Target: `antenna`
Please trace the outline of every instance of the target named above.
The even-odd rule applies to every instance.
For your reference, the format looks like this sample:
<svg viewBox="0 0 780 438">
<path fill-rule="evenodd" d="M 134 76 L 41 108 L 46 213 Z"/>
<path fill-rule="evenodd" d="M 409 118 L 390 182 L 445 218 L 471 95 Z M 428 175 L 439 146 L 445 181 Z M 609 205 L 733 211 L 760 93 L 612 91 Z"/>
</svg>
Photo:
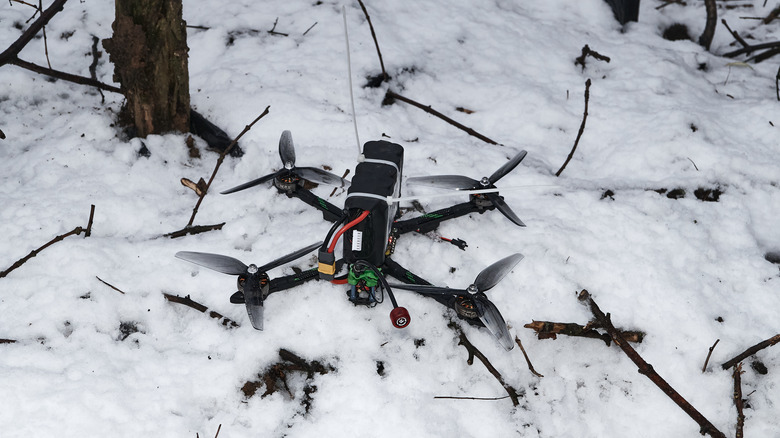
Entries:
<svg viewBox="0 0 780 438">
<path fill-rule="evenodd" d="M 351 104 L 352 116 L 358 152 L 358 161 L 362 161 L 363 159 L 357 124 L 353 90 L 351 62 L 349 40 L 346 9 L 345 5 L 342 5 L 342 10 L 344 25 L 344 29 L 346 48 L 346 54 L 348 73 L 349 92 Z"/>
</svg>

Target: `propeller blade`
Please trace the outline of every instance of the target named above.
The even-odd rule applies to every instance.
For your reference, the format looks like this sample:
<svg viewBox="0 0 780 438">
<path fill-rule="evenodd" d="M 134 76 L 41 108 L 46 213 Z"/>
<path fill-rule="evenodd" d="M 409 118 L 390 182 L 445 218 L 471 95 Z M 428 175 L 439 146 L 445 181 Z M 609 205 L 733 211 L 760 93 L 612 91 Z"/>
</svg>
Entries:
<svg viewBox="0 0 780 438">
<path fill-rule="evenodd" d="M 246 309 L 251 323 L 254 328 L 258 330 L 263 330 L 263 321 L 264 309 L 261 289 L 258 287 L 249 287 L 245 289 L 244 297 Z M 254 280 L 257 281 L 256 277 L 247 280 L 247 282 Z"/>
<path fill-rule="evenodd" d="M 474 283 L 478 292 L 485 292 L 492 288 L 506 276 L 524 257 L 521 253 L 516 253 L 494 263 L 482 271 L 477 277 Z"/>
<path fill-rule="evenodd" d="M 488 178 L 491 184 L 495 184 L 497 181 L 510 172 L 524 159 L 527 154 L 527 151 L 523 150 L 497 170 Z"/>
<path fill-rule="evenodd" d="M 279 152 L 281 160 L 285 169 L 291 169 L 295 167 L 296 158 L 294 148 L 291 131 L 287 130 L 282 132 L 279 143 Z"/>
<path fill-rule="evenodd" d="M 251 181 L 232 188 L 221 192 L 221 194 L 228 194 L 236 192 L 259 185 L 274 179 L 279 176 L 283 174 L 288 171 L 285 169 L 280 170 Z"/>
<path fill-rule="evenodd" d="M 483 296 L 475 296 L 474 301 L 480 320 L 491 333 L 507 351 L 512 350 L 514 343 L 508 330 L 504 319 L 494 304 L 490 300 Z"/>
<path fill-rule="evenodd" d="M 467 190 L 480 187 L 479 181 L 473 179 L 465 176 L 457 175 L 432 175 L 434 176 L 416 177 L 408 178 L 407 181 L 408 184 L 418 185 L 430 187 L 460 190 Z"/>
<path fill-rule="evenodd" d="M 332 173 L 318 168 L 310 167 L 303 167 L 292 170 L 300 177 L 314 183 L 342 187 L 349 187 L 351 183 L 347 180 Z"/>
<path fill-rule="evenodd" d="M 519 226 L 524 227 L 526 226 L 519 218 L 514 212 L 504 201 L 497 193 L 485 193 L 488 198 L 496 207 L 501 213 L 514 223 Z"/>
<path fill-rule="evenodd" d="M 395 288 L 414 291 L 419 293 L 431 295 L 468 295 L 467 291 L 463 289 L 457 289 L 447 288 L 429 285 L 401 284 L 390 284 L 391 288 Z"/>
<path fill-rule="evenodd" d="M 322 245 L 322 243 L 318 242 L 284 256 L 269 263 L 258 268 L 258 272 L 266 272 L 274 268 L 282 265 L 297 259 L 309 253 Z"/>
<path fill-rule="evenodd" d="M 176 253 L 175 257 L 197 264 L 222 273 L 233 275 L 239 275 L 247 272 L 247 265 L 237 259 L 223 255 L 208 253 L 182 251 Z"/>
</svg>

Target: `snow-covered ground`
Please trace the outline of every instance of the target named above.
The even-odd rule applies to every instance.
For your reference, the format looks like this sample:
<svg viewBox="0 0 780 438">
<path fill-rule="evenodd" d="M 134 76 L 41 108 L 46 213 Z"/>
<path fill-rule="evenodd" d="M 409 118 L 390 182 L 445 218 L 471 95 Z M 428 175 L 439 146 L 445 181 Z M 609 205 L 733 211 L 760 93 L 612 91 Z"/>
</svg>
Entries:
<svg viewBox="0 0 780 438">
<path fill-rule="evenodd" d="M 233 136 L 270 105 L 270 113 L 242 138 L 243 159 L 227 158 L 195 220 L 200 225 L 226 222 L 224 229 L 173 240 L 162 236 L 186 226 L 197 198 L 179 179 L 209 178 L 218 156 L 211 151 L 191 160 L 182 133 L 145 138 L 151 157 L 140 157 L 141 139 L 124 139 L 115 123 L 122 97 L 38 75 L 7 64 L 0 72 L 0 224 L 0 270 L 54 237 L 87 223 L 90 205 L 96 206 L 92 235 L 66 237 L 0 280 L 0 338 L 18 342 L 0 345 L 0 437 L 213 436 L 220 424 L 222 437 L 277 436 L 647 437 L 698 436 L 698 425 L 645 377 L 621 351 L 598 340 L 561 336 L 556 340 L 539 340 L 523 325 L 535 320 L 586 323 L 592 316 L 575 294 L 586 288 L 617 326 L 647 333 L 637 351 L 727 437 L 736 434 L 731 373 L 719 365 L 754 344 L 780 332 L 776 317 L 780 304 L 779 270 L 764 255 L 780 251 L 780 119 L 774 85 L 779 57 L 749 67 L 716 55 L 733 49 L 731 36 L 720 23 L 710 53 L 694 42 L 662 40 L 663 28 L 684 22 L 697 37 L 706 23 L 703 1 L 656 9 L 663 2 L 643 0 L 639 20 L 621 29 L 604 0 L 366 2 L 392 82 L 373 89 L 363 85 L 381 71 L 369 28 L 358 3 L 347 2 L 356 110 L 361 141 L 385 138 L 405 146 L 405 176 L 440 174 L 488 175 L 524 148 L 529 157 L 498 186 L 523 188 L 501 192 L 528 227 L 519 229 L 496 211 L 447 222 L 433 235 L 403 235 L 393 258 L 435 284 L 465 288 L 486 265 L 517 251 L 527 256 L 490 295 L 544 377 L 533 376 L 518 348 L 506 353 L 486 330 L 464 325 L 465 333 L 522 396 L 518 408 L 508 400 L 440 399 L 435 396 L 504 397 L 506 391 L 478 360 L 471 367 L 454 331 L 447 327 L 452 314 L 433 300 L 398 291 L 398 300 L 412 312 L 412 325 L 401 331 L 390 326 L 388 303 L 372 309 L 350 305 L 342 287 L 316 281 L 267 299 L 264 332 L 253 331 L 243 307 L 228 303 L 235 279 L 173 258 L 179 250 L 215 252 L 259 264 L 322 239 L 330 226 L 316 211 L 265 186 L 225 197 L 215 193 L 279 169 L 278 138 L 284 129 L 292 130 L 300 165 L 354 171 L 356 151 L 348 88 L 341 1 L 210 1 L 185 0 L 190 72 L 192 106 Z M 110 38 L 114 2 L 71 1 L 46 27 L 49 57 L 54 68 L 89 77 L 92 37 Z M 742 387 L 747 399 L 745 437 L 778 436 L 778 351 L 769 348 L 746 361 Z M 291 392 L 247 398 L 240 388 L 278 361 L 281 348 L 336 370 L 314 377 L 311 410 L 303 411 L 304 375 L 291 375 Z M 743 16 L 766 16 L 779 2 L 754 0 L 718 8 L 731 27 L 754 43 L 780 40 L 778 20 L 766 26 Z M 27 5 L 0 3 L 0 50 L 17 39 L 33 11 Z M 503 145 L 490 145 L 408 104 L 381 105 L 388 88 L 448 115 Z M 242 325 L 231 330 L 193 309 L 166 301 L 163 293 L 188 296 Z M 585 80 L 592 79 L 586 128 L 573 159 L 559 178 L 554 175 L 570 151 L 583 117 Z M 42 37 L 25 47 L 21 59 L 46 64 Z M 584 70 L 573 62 L 585 44 L 612 60 L 588 59 Z M 314 192 L 340 206 L 346 194 L 321 185 Z M 718 202 L 702 202 L 693 195 L 697 188 L 722 190 Z M 310 256 L 269 273 L 278 276 L 316 263 Z M 98 79 L 111 84 L 113 71 L 105 53 L 98 64 Z M 421 198 L 428 212 L 465 198 Z M 686 197 L 674 200 L 651 189 L 685 189 Z M 437 235 L 467 240 L 466 252 L 438 239 Z M 708 349 L 718 339 L 707 373 L 701 371 Z M 432 190 L 405 188 L 405 194 L 429 194 Z"/>
</svg>

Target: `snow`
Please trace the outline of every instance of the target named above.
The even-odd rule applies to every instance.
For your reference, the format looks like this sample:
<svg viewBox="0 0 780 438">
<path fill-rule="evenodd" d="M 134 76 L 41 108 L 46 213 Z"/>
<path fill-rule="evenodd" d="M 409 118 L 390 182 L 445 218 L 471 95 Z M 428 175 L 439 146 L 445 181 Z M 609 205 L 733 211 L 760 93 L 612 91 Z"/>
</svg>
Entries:
<svg viewBox="0 0 780 438">
<path fill-rule="evenodd" d="M 173 258 L 179 250 L 221 253 L 258 265 L 322 239 L 330 226 L 318 212 L 265 186 L 225 197 L 216 193 L 279 169 L 277 142 L 282 130 L 291 129 L 300 166 L 327 166 L 340 175 L 355 166 L 356 150 L 348 92 L 341 2 L 254 1 L 208 2 L 191 0 L 183 5 L 188 32 L 191 105 L 233 136 L 270 105 L 270 113 L 240 140 L 246 156 L 226 159 L 196 217 L 195 224 L 226 223 L 223 229 L 173 240 L 162 236 L 186 226 L 197 198 L 179 179 L 209 179 L 218 155 L 204 150 L 200 160 L 190 158 L 182 133 L 127 140 L 115 123 L 122 96 L 44 77 L 7 64 L 0 72 L 0 189 L 0 268 L 4 269 L 54 237 L 87 224 L 90 204 L 97 206 L 91 237 L 72 236 L 46 249 L 0 281 L 0 338 L 18 341 L 0 345 L 0 435 L 5 437 L 148 436 L 212 436 L 221 424 L 220 436 L 526 436 L 530 437 L 695 436 L 699 428 L 616 347 L 585 337 L 539 340 L 523 325 L 535 320 L 586 323 L 592 316 L 575 294 L 586 288 L 618 327 L 647 333 L 636 349 L 681 394 L 728 437 L 736 435 L 731 372 L 719 365 L 753 345 L 780 332 L 776 316 L 780 303 L 778 266 L 764 257 L 780 250 L 780 170 L 775 89 L 777 58 L 745 67 L 718 55 L 733 50 L 732 37 L 719 23 L 710 53 L 693 42 L 662 40 L 663 29 L 675 21 L 687 24 L 693 36 L 703 31 L 705 12 L 701 1 L 655 9 L 662 2 L 642 1 L 639 22 L 620 27 L 603 0 L 525 2 L 367 1 L 393 91 L 432 107 L 502 144 L 489 145 L 410 105 L 381 105 L 389 84 L 366 89 L 366 78 L 381 73 L 366 19 L 357 3 L 346 3 L 360 140 L 388 139 L 405 146 L 405 176 L 440 174 L 489 175 L 523 148 L 529 157 L 497 185 L 523 188 L 501 192 L 528 227 L 520 229 L 495 211 L 443 223 L 436 235 L 467 240 L 465 252 L 430 235 L 404 235 L 393 259 L 439 286 L 466 287 L 485 266 L 517 251 L 526 257 L 490 295 L 543 378 L 531 374 L 518 348 L 506 353 L 486 330 L 463 325 L 468 337 L 522 396 L 518 408 L 508 400 L 446 400 L 435 396 L 502 397 L 507 393 L 478 360 L 471 367 L 455 332 L 446 327 L 452 314 L 433 300 L 400 291 L 397 299 L 411 312 L 412 324 L 402 331 L 390 326 L 388 304 L 371 309 L 349 304 L 341 287 L 316 281 L 267 299 L 264 332 L 253 330 L 243 307 L 228 303 L 235 279 Z M 49 57 L 54 68 L 88 77 L 93 36 L 111 37 L 112 2 L 72 1 L 46 26 Z M 780 428 L 775 412 L 778 356 L 770 347 L 744 363 L 745 436 L 774 436 Z M 246 398 L 240 388 L 278 361 L 280 348 L 333 367 L 336 371 L 312 377 L 317 388 L 308 414 L 301 406 L 305 376 L 291 376 L 292 399 L 283 393 Z M 731 27 L 757 43 L 779 40 L 779 26 L 739 17 L 767 15 L 778 3 L 754 0 L 718 11 Z M 26 26 L 32 8 L 9 2 L 0 5 L 0 48 L 8 47 Z M 188 296 L 242 325 L 229 330 L 207 315 L 165 300 L 163 293 Z M 574 157 L 560 177 L 553 176 L 570 151 L 583 117 L 585 80 L 592 79 L 586 128 Z M 45 65 L 43 38 L 34 39 L 21 53 L 20 58 Z M 610 58 L 610 63 L 587 57 L 585 69 L 573 63 L 584 45 Z M 105 52 L 97 65 L 98 80 L 112 84 L 113 69 Z M 456 198 L 420 198 L 428 212 L 463 200 Z M 719 202 L 702 202 L 693 195 L 696 188 L 721 189 Z M 315 263 L 310 256 L 270 272 L 275 277 Z M 314 192 L 340 206 L 346 193 L 322 186 Z M 686 197 L 674 200 L 652 190 L 684 188 Z M 710 346 L 719 338 L 706 373 L 700 372 Z M 404 188 L 404 195 L 441 193 L 437 190 Z M 761 375 L 751 365 L 758 359 L 770 370 Z M 152 155 L 138 157 L 143 142 Z"/>
</svg>

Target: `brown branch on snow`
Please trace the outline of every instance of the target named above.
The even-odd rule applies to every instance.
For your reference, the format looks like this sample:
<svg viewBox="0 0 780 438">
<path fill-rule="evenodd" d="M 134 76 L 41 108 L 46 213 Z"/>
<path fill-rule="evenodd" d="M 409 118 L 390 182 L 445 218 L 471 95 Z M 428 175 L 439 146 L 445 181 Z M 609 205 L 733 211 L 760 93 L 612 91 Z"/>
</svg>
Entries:
<svg viewBox="0 0 780 438">
<path fill-rule="evenodd" d="M 722 364 L 722 368 L 726 370 L 733 367 L 740 362 L 752 355 L 763 349 L 767 348 L 776 344 L 780 342 L 780 334 L 778 334 L 749 348 L 743 352 L 733 358 Z"/>
<path fill-rule="evenodd" d="M 219 424 L 214 438 L 218 438 L 221 428 L 221 426 L 223 425 Z M 196 434 L 196 438 L 199 438 L 199 436 L 197 432 Z"/>
<path fill-rule="evenodd" d="M 385 81 L 389 81 L 390 77 L 387 73 L 384 66 L 383 59 L 379 46 L 375 31 L 371 21 L 370 17 L 366 8 L 362 0 L 357 0 L 365 16 L 369 26 L 371 34 L 375 44 L 381 68 L 384 80 Z"/>
<path fill-rule="evenodd" d="M 563 171 L 566 167 L 569 162 L 572 158 L 577 147 L 584 130 L 588 114 L 589 91 L 591 84 L 591 80 L 587 79 L 585 84 L 584 101 L 585 102 L 584 109 L 583 118 L 577 135 L 572 149 L 567 158 L 561 167 L 556 173 L 555 176 L 558 177 Z"/>
<path fill-rule="evenodd" d="M 232 328 L 239 327 L 238 323 L 215 311 L 208 311 L 208 307 L 191 299 L 189 295 L 182 297 L 166 293 L 163 293 L 165 299 L 171 302 L 184 305 L 188 307 L 192 308 L 213 318 L 219 320 L 222 325 L 227 327 L 228 326 Z"/>
<path fill-rule="evenodd" d="M 18 342 L 16 340 L 6 339 L 1 339 L 0 337 L 0 344 L 9 344 Z"/>
<path fill-rule="evenodd" d="M 582 67 L 582 71 L 584 71 L 586 64 L 586 59 L 589 55 L 595 59 L 609 63 L 612 60 L 607 56 L 603 55 L 593 50 L 586 44 L 581 51 L 581 55 L 575 59 L 575 65 L 579 65 Z"/>
<path fill-rule="evenodd" d="M 463 125 L 435 110 L 430 106 L 426 106 L 396 93 L 389 89 L 386 94 L 385 102 L 391 101 L 394 99 L 407 103 L 418 108 L 443 120 L 477 138 L 487 143 L 495 145 L 500 145 L 500 144 L 470 128 Z"/>
<path fill-rule="evenodd" d="M 189 226 L 171 233 L 164 234 L 164 237 L 175 238 L 183 237 L 189 235 L 193 235 L 216 230 L 221 230 L 225 223 L 225 222 L 217 224 L 209 225 Z"/>
<path fill-rule="evenodd" d="M 603 340 L 607 346 L 611 346 L 612 338 L 608 333 L 600 333 L 596 329 L 601 328 L 596 322 L 590 322 L 584 326 L 576 323 L 565 323 L 546 321 L 534 321 L 523 326 L 526 328 L 533 329 L 537 334 L 538 339 L 557 339 L 557 334 L 575 337 L 583 337 Z M 623 337 L 629 342 L 642 343 L 645 334 L 641 331 L 625 330 L 619 330 Z"/>
<path fill-rule="evenodd" d="M 744 47 L 748 47 L 750 46 L 738 33 L 738 32 L 732 30 L 725 19 L 722 19 L 721 22 L 728 31 L 737 42 Z"/>
<path fill-rule="evenodd" d="M 777 100 L 780 101 L 780 66 L 776 75 L 776 90 Z M 1 131 L 0 133 L 1 135 Z"/>
<path fill-rule="evenodd" d="M 180 237 L 180 235 L 173 235 L 191 228 L 198 210 L 212 183 L 222 163 L 227 155 L 238 142 L 241 137 L 252 128 L 252 126 L 269 113 L 270 106 L 267 106 L 264 111 L 249 124 L 245 126 L 242 132 L 236 137 L 230 143 L 220 154 L 214 169 L 210 178 L 201 194 L 194 208 L 190 219 L 185 229 L 165 236 Z M 181 235 L 191 234 L 189 232 Z"/>
<path fill-rule="evenodd" d="M 530 371 L 535 375 L 541 378 L 545 376 L 541 374 L 536 371 L 533 366 L 519 338 L 516 335 L 515 340 L 516 344 L 517 344 L 521 351 L 526 361 Z"/>
<path fill-rule="evenodd" d="M 715 0 L 705 0 L 705 7 L 707 16 L 705 28 L 699 39 L 699 44 L 709 51 L 715 32 L 717 23 L 717 8 Z"/>
<path fill-rule="evenodd" d="M 495 397 L 479 397 L 457 396 L 434 396 L 433 399 L 444 399 L 467 400 L 482 400 L 491 401 L 502 400 L 510 397 L 511 396 Z"/>
<path fill-rule="evenodd" d="M 714 344 L 710 347 L 703 366 L 702 369 L 702 373 L 706 372 L 706 369 L 714 349 L 719 342 L 719 339 L 717 339 Z"/>
<path fill-rule="evenodd" d="M 517 390 L 507 383 L 505 381 L 500 373 L 491 363 L 487 357 L 470 342 L 463 331 L 457 323 L 452 322 L 448 325 L 452 329 L 459 335 L 459 345 L 461 345 L 467 350 L 468 354 L 467 364 L 472 365 L 474 361 L 474 357 L 478 358 L 488 370 L 498 381 L 506 391 L 514 406 L 519 406 L 519 399 L 522 395 Z"/>
<path fill-rule="evenodd" d="M 112 289 L 124 295 L 125 293 L 125 292 L 121 290 L 107 282 L 96 276 L 96 277 L 99 281 L 107 286 Z"/>
<path fill-rule="evenodd" d="M 745 417 L 744 412 L 744 404 L 741 385 L 742 364 L 740 363 L 734 367 L 733 377 L 734 383 L 734 390 L 733 395 L 735 406 L 737 411 L 736 434 L 736 438 L 744 438 L 744 433 L 743 433 Z"/>
<path fill-rule="evenodd" d="M 19 59 L 18 55 L 21 51 L 44 27 L 54 16 L 63 9 L 64 5 L 67 0 L 55 0 L 46 10 L 42 12 L 38 19 L 30 25 L 26 31 L 13 43 L 4 51 L 0 55 L 0 66 L 8 64 L 15 65 L 33 72 L 46 75 L 78 84 L 97 87 L 98 89 L 112 92 L 121 93 L 120 88 L 105 84 L 94 79 L 84 77 L 52 69 L 49 62 L 49 67 L 42 66 Z"/>
<path fill-rule="evenodd" d="M 721 432 L 686 400 L 667 382 L 655 371 L 653 367 L 642 358 L 629 344 L 612 324 L 610 315 L 603 312 L 595 302 L 587 290 L 580 291 L 578 299 L 588 305 L 597 322 L 606 329 L 614 341 L 623 351 L 638 367 L 639 373 L 646 376 L 700 426 L 700 431 L 701 435 L 708 434 L 713 437 L 720 438 L 725 438 L 725 435 Z"/>
<path fill-rule="evenodd" d="M 72 235 L 77 235 L 85 232 L 85 238 L 90 236 L 95 207 L 93 204 L 91 207 L 89 219 L 86 229 L 79 226 L 66 233 L 56 237 L 42 246 L 32 251 L 26 256 L 16 262 L 10 267 L 7 270 L 0 272 L 0 278 L 6 277 L 9 273 L 23 265 L 28 260 L 38 255 L 42 251 L 48 247 Z"/>
</svg>

